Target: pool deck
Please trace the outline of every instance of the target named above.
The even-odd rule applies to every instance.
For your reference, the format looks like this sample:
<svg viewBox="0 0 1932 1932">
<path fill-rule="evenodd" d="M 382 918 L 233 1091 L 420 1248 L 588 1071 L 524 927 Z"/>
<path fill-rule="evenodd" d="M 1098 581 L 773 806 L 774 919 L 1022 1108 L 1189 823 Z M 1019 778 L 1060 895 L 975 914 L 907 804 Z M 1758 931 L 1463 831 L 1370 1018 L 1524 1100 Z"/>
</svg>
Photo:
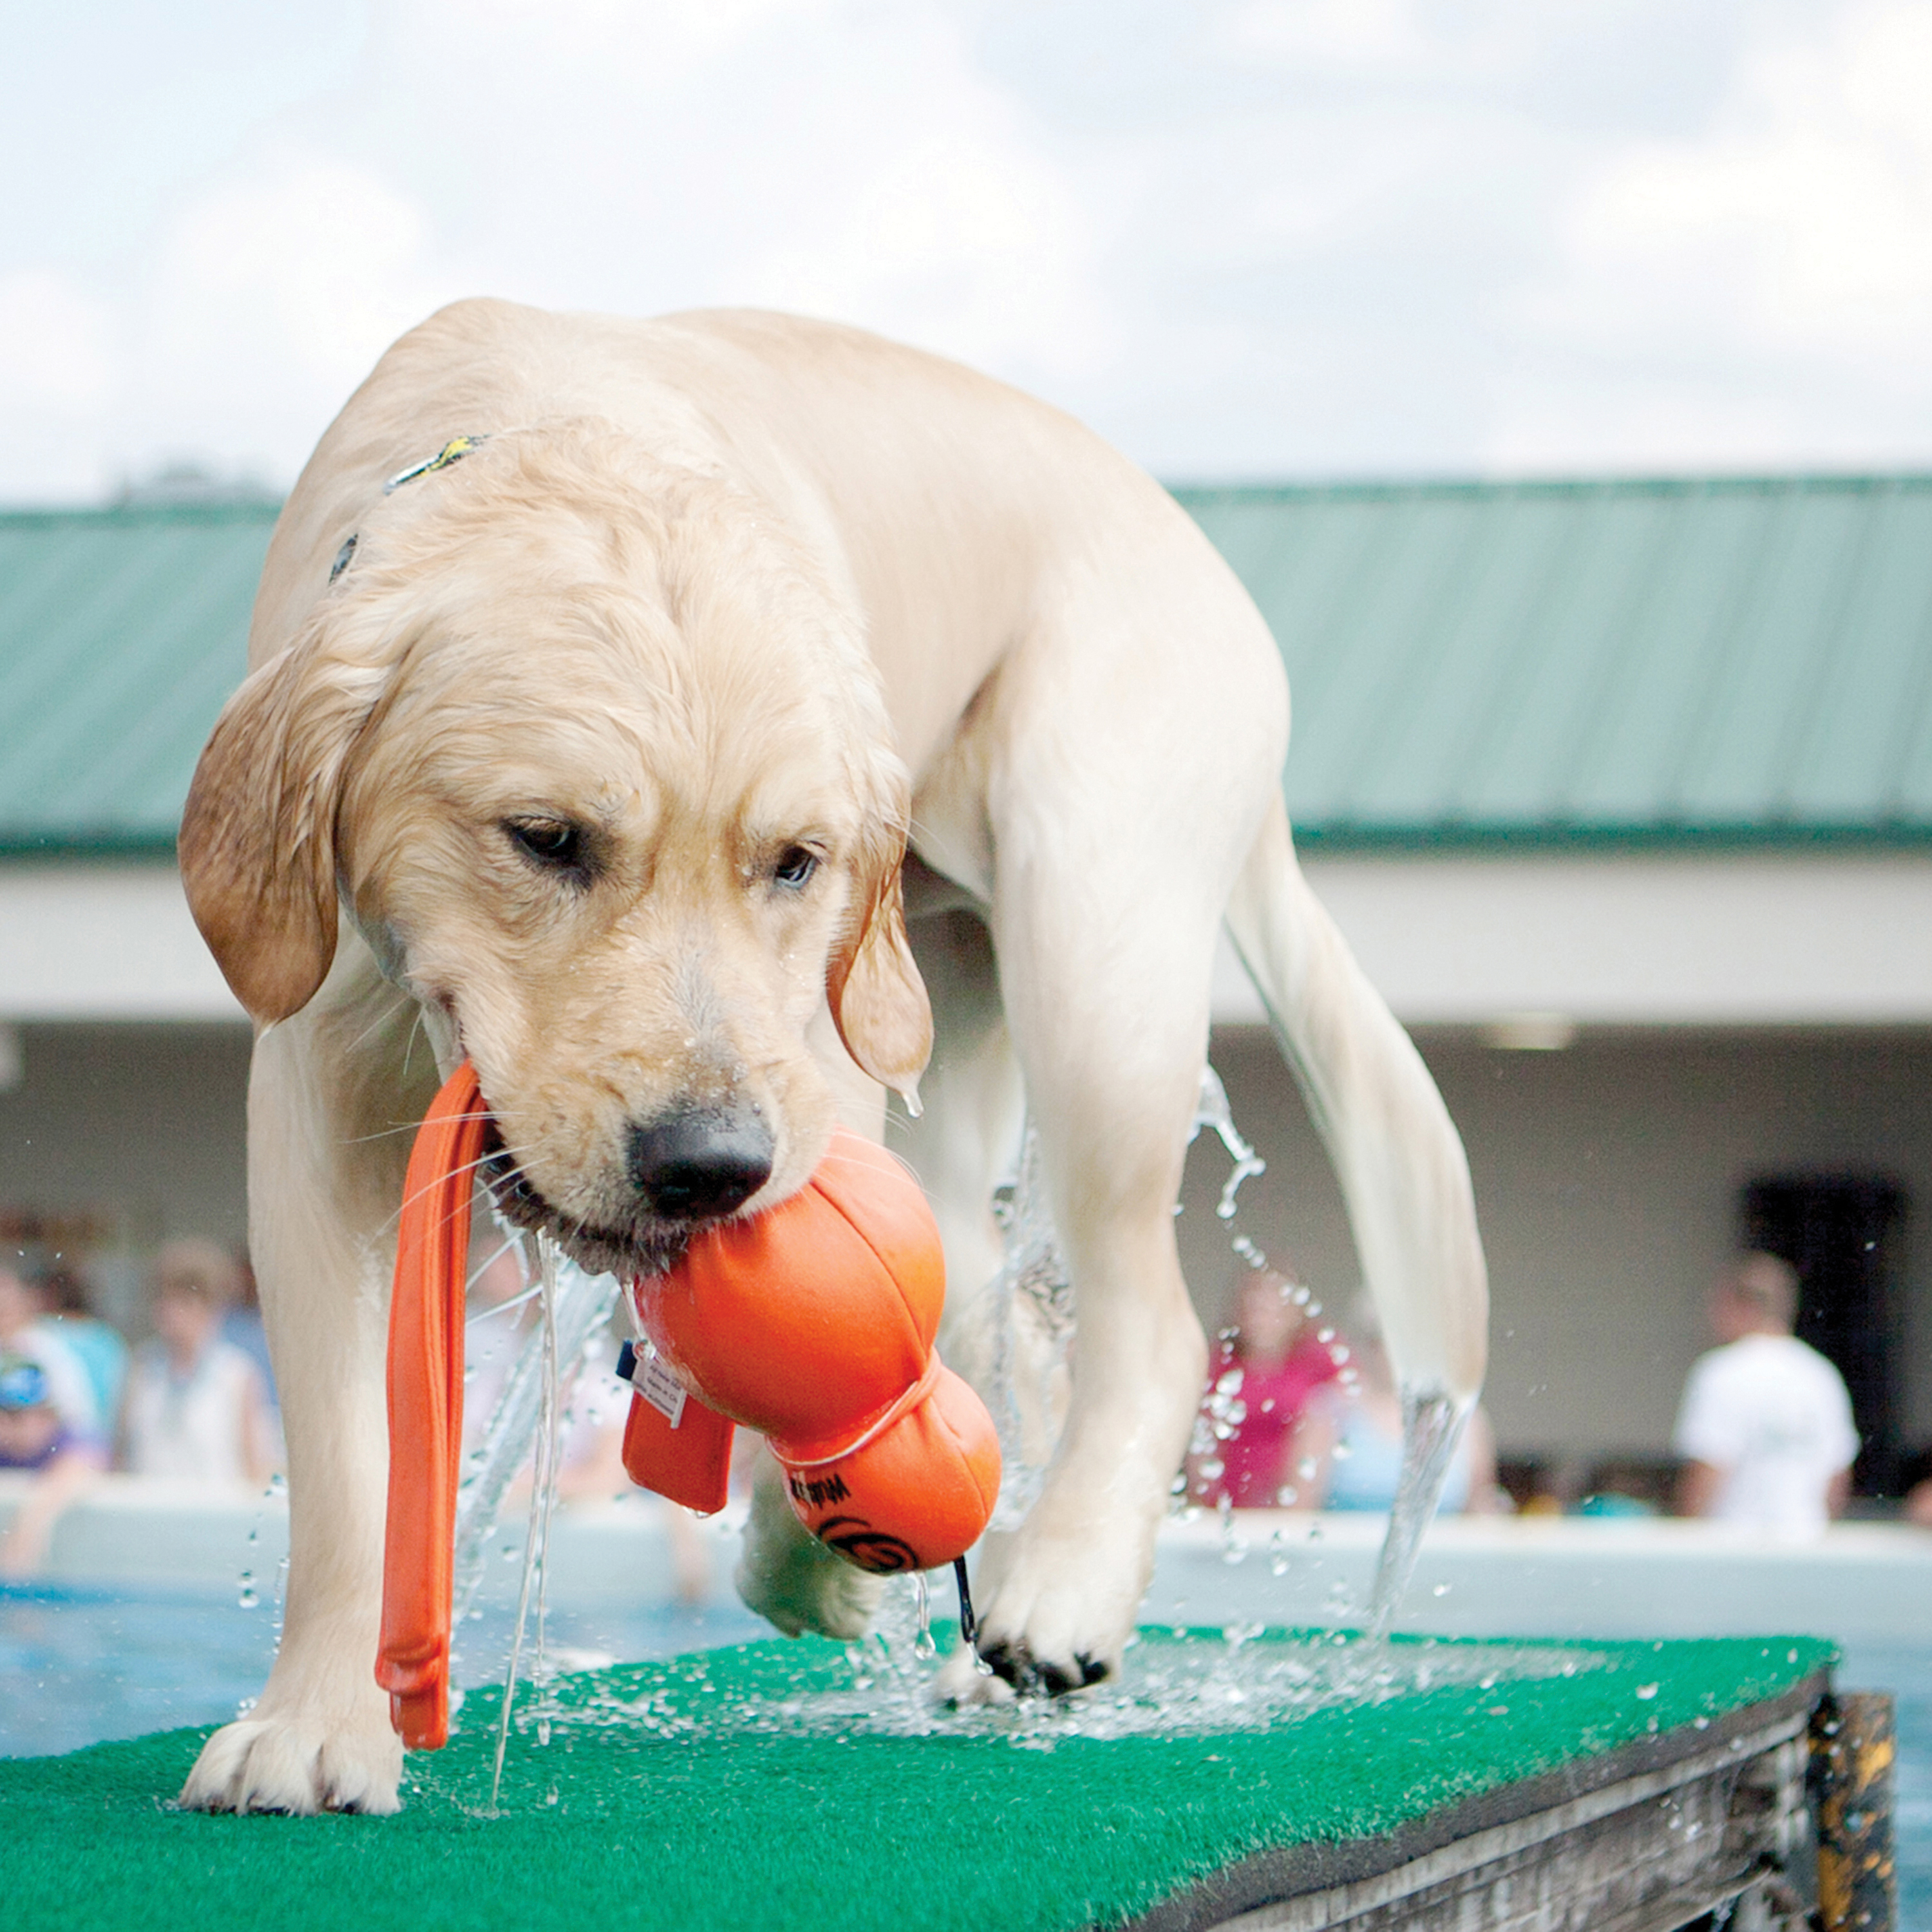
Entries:
<svg viewBox="0 0 1932 1932">
<path fill-rule="evenodd" d="M 1671 1520 L 1532 1518 L 1443 1519 L 1430 1529 L 1399 1627 L 1425 1634 L 1672 1637 L 1799 1630 L 1849 1643 L 1923 1645 L 1932 1633 L 1932 1532 L 1894 1523 L 1843 1522 L 1812 1541 L 1795 1542 Z M 1144 1623 L 1342 1625 L 1360 1618 L 1380 1542 L 1380 1516 L 1253 1511 L 1234 1518 L 1232 1538 L 1212 1516 L 1163 1526 Z M 58 1585 L 188 1591 L 230 1589 L 245 1568 L 268 1588 L 286 1544 L 286 1503 L 246 1493 L 224 1496 L 142 1479 L 107 1476 L 58 1525 L 46 1580 Z M 674 1577 L 662 1504 L 642 1496 L 560 1513 L 554 1533 L 550 1602 L 586 1610 L 668 1600 Z M 723 1520 L 704 1529 L 712 1545 L 712 1596 L 725 1604 L 736 1553 L 736 1525 Z M 10 1517 L 25 1479 L 0 1474 L 0 1525 Z M 514 1562 L 491 1564 L 492 1594 L 512 1589 Z M 520 1523 L 498 1532 L 500 1548 L 520 1550 Z"/>
</svg>

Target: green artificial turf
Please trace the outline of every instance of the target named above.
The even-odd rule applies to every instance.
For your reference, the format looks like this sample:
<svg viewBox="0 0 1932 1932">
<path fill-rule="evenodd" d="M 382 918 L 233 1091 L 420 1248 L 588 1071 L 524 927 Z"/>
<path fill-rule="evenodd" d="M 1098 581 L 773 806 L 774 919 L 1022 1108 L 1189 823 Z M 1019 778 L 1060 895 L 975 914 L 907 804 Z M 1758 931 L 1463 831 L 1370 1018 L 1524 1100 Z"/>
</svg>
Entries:
<svg viewBox="0 0 1932 1932">
<path fill-rule="evenodd" d="M 963 1719 L 920 1708 L 867 1652 L 816 1640 L 774 1641 L 560 1679 L 550 1690 L 547 1744 L 520 1697 L 498 1807 L 489 1806 L 497 1697 L 472 1694 L 448 1748 L 409 1759 L 404 1812 L 392 1819 L 200 1816 L 170 1808 L 205 1732 L 184 1730 L 47 1759 L 0 1760 L 0 1826 L 8 1919 L 44 1932 L 68 1928 L 218 1928 L 255 1923 L 356 1932 L 437 1932 L 437 1928 L 873 1928 L 1045 1932 L 1120 1922 L 1213 1870 L 1266 1849 L 1380 1834 L 1438 1808 L 1583 1757 L 1780 1696 L 1833 1658 L 1828 1645 L 1804 1639 L 1522 1646 L 1397 1641 L 1381 1670 L 1316 1634 L 1269 1633 L 1230 1652 L 1217 1632 L 1146 1632 L 1111 1703 Z"/>
</svg>

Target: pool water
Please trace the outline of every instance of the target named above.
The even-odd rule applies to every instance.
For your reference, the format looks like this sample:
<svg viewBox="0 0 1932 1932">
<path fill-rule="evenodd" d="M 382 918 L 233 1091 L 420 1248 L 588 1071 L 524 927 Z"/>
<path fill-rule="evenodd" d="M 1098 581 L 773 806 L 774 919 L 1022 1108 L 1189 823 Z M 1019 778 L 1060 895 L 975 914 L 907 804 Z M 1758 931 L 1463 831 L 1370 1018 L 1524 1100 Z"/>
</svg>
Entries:
<svg viewBox="0 0 1932 1932">
<path fill-rule="evenodd" d="M 44 1755 L 169 1728 L 225 1722 L 260 1693 L 274 1655 L 277 1616 L 268 1598 L 244 1608 L 234 1595 L 128 1594 L 82 1588 L 0 1586 L 0 1756 Z M 736 1606 L 694 1609 L 660 1604 L 644 1608 L 550 1609 L 546 1636 L 554 1659 L 565 1669 L 658 1658 L 769 1636 L 770 1626 Z M 460 1687 L 502 1682 L 514 1619 L 508 1606 L 493 1606 L 460 1627 L 455 1649 L 455 1681 Z M 523 1672 L 530 1670 L 532 1636 L 526 1633 Z"/>
<path fill-rule="evenodd" d="M 0 1586 L 0 1756 L 42 1755 L 173 1727 L 223 1722 L 260 1692 L 274 1652 L 276 1612 L 266 1597 L 247 1608 L 232 1594 L 140 1594 L 70 1588 Z M 1894 1796 L 1902 1932 L 1932 1932 L 1932 1646 L 1846 1646 L 1838 1680 L 1849 1688 L 1891 1690 L 1898 1699 L 1898 1750 Z M 692 1609 L 663 1605 L 552 1610 L 547 1637 L 554 1660 L 566 1669 L 657 1658 L 768 1636 L 769 1627 L 736 1606 Z M 490 1606 L 460 1628 L 456 1678 L 465 1686 L 501 1682 L 514 1620 L 508 1606 Z"/>
</svg>

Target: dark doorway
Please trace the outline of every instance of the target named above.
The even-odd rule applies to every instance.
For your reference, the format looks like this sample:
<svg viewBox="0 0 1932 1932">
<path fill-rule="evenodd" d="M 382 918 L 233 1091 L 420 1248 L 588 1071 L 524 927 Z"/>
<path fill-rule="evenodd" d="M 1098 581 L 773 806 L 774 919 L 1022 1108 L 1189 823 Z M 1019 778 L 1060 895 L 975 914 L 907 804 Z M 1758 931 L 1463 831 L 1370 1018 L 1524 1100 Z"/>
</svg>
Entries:
<svg viewBox="0 0 1932 1932">
<path fill-rule="evenodd" d="M 1884 1177 L 1852 1174 L 1798 1174 L 1755 1178 L 1743 1188 L 1740 1205 L 1741 1238 L 1744 1249 L 1777 1254 L 1796 1268 L 1802 1281 L 1796 1335 L 1835 1364 L 1846 1384 L 1862 1445 L 1854 1471 L 1855 1487 L 1864 1496 L 1894 1494 L 1900 1459 L 1898 1316 L 1907 1198 L 1902 1187 Z"/>
</svg>

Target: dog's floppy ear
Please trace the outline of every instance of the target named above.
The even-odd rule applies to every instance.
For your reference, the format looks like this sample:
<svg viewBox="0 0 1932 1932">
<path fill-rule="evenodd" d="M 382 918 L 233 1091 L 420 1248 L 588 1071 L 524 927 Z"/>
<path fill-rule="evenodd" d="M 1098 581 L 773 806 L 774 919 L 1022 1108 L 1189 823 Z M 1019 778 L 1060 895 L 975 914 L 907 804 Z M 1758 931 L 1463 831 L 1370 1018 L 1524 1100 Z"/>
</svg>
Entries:
<svg viewBox="0 0 1932 1932">
<path fill-rule="evenodd" d="M 224 707 L 196 769 L 178 838 L 179 862 L 191 913 L 232 992 L 258 1024 L 282 1019 L 301 1010 L 319 989 L 334 958 L 337 933 L 335 819 L 347 754 L 388 677 L 386 668 L 351 662 L 329 648 L 324 626 L 313 622 L 284 652 L 250 676 Z"/>
<path fill-rule="evenodd" d="M 917 1082 L 929 1058 L 933 1041 L 930 1004 L 909 942 L 904 915 L 901 873 L 904 844 L 903 810 L 879 816 L 868 828 L 860 855 L 844 932 L 828 958 L 827 993 L 830 1010 L 847 1051 L 866 1074 L 916 1102 Z"/>
</svg>

